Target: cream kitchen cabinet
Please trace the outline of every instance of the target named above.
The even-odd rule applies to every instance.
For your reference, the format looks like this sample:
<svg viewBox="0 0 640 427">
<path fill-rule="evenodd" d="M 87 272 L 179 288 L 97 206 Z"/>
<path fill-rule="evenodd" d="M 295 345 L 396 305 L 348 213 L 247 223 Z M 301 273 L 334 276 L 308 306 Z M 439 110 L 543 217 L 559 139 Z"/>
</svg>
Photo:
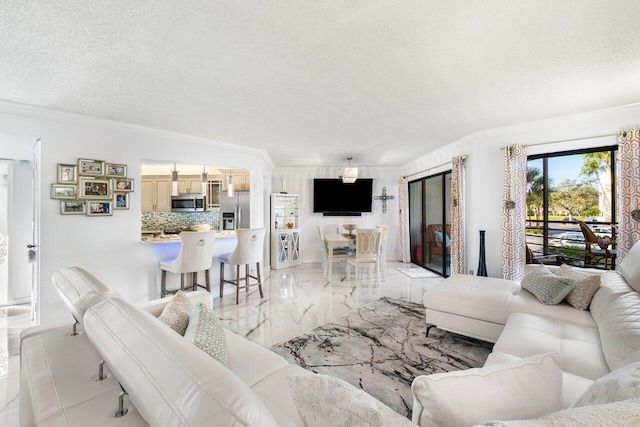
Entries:
<svg viewBox="0 0 640 427">
<path fill-rule="evenodd" d="M 235 170 L 231 170 L 231 172 L 224 172 L 222 175 L 222 191 L 228 191 L 228 175 L 231 175 L 234 187 L 234 190 L 241 191 L 246 191 L 250 190 L 250 171 Z"/>
<path fill-rule="evenodd" d="M 142 177 L 141 184 L 141 207 L 143 212 L 167 212 L 171 211 L 171 180 L 166 177 L 157 178 L 153 177 Z"/>
<path fill-rule="evenodd" d="M 202 191 L 201 176 L 192 176 L 188 175 L 186 176 L 180 176 L 178 180 L 178 194 L 200 194 Z"/>
</svg>

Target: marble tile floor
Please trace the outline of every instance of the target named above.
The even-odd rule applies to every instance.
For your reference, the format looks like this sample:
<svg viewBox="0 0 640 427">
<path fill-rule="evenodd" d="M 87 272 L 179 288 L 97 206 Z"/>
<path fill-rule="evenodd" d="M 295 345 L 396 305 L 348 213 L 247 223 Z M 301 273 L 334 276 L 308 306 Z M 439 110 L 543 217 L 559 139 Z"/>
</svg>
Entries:
<svg viewBox="0 0 640 427">
<path fill-rule="evenodd" d="M 399 266 L 411 266 L 397 262 L 387 262 L 387 278 L 378 287 L 374 275 L 368 276 L 365 272 L 357 283 L 353 277 L 350 281 L 346 280 L 344 269 L 336 262 L 333 273 L 334 281 L 329 283 L 323 278 L 320 264 L 314 263 L 278 270 L 270 270 L 270 276 L 263 281 L 264 298 L 260 299 L 257 287 L 251 288 L 249 292 L 241 291 L 239 304 L 235 305 L 235 287 L 226 284 L 223 298 L 218 298 L 218 289 L 212 289 L 214 297 L 213 306 L 225 326 L 237 333 L 265 346 L 269 347 L 310 331 L 316 327 L 344 315 L 357 308 L 386 296 L 414 302 L 421 302 L 424 292 L 443 280 L 439 277 L 412 279 L 395 269 Z M 28 312 L 10 316 L 0 308 L 0 426 L 19 426 L 19 335 L 21 330 L 31 325 Z"/>
</svg>

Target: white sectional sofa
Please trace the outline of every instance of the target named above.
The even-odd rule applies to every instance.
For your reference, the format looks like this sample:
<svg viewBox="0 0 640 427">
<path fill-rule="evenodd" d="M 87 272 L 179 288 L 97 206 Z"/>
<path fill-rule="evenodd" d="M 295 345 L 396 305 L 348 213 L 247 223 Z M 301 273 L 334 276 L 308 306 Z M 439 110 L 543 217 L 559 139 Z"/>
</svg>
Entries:
<svg viewBox="0 0 640 427">
<path fill-rule="evenodd" d="M 346 419 L 358 426 L 363 418 L 385 420 L 384 425 L 409 426 L 411 422 L 355 387 L 334 378 L 315 374 L 287 361 L 272 351 L 225 329 L 197 303 L 212 309 L 212 295 L 205 291 L 186 293 L 197 319 L 207 318 L 207 328 L 192 341 L 158 319 L 171 298 L 159 299 L 137 306 L 127 302 L 108 286 L 81 268 L 65 268 L 53 275 L 53 282 L 77 323 L 48 328 L 36 327 L 24 330 L 21 336 L 20 426 L 206 426 L 304 426 L 306 418 L 314 420 L 316 426 Z M 225 343 L 228 360 L 220 361 L 193 344 L 196 340 L 203 341 L 212 336 L 215 343 Z M 174 305 L 184 304 L 184 297 L 180 293 Z M 297 405 L 305 404 L 302 418 Z M 105 369 L 100 376 L 99 365 Z"/>
<path fill-rule="evenodd" d="M 461 275 L 452 276 L 424 294 L 423 300 L 426 310 L 427 329 L 431 326 L 495 343 L 493 350 L 486 362 L 485 367 L 552 352 L 562 353 L 562 381 L 561 408 L 568 408 L 597 379 L 624 366 L 640 361 L 640 241 L 625 257 L 618 271 L 601 272 L 601 283 L 588 310 L 578 310 L 565 303 L 554 305 L 543 305 L 532 294 L 520 288 L 520 283 L 501 279 Z M 423 404 L 429 396 L 416 396 L 414 389 L 414 421 L 423 425 Z"/>
</svg>

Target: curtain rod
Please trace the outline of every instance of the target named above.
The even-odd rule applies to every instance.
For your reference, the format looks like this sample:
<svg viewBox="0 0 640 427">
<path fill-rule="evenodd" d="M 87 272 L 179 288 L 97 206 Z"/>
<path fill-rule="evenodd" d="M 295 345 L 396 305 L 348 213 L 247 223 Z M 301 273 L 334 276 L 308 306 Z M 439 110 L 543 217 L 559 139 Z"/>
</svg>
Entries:
<svg viewBox="0 0 640 427">
<path fill-rule="evenodd" d="M 616 136 L 619 134 L 617 133 L 613 133 L 611 134 L 607 134 L 594 136 L 574 138 L 562 140 L 551 141 L 532 144 L 526 144 L 526 146 L 535 146 L 551 144 L 576 141 L 583 140 L 594 139 L 607 137 Z M 498 150 L 503 150 L 507 147 L 502 147 Z"/>
<path fill-rule="evenodd" d="M 436 165 L 420 171 L 412 173 L 412 174 L 405 175 L 406 178 L 423 173 L 431 170 L 448 164 L 452 162 L 451 160 L 447 161 L 447 162 Z M 461 157 L 464 159 L 466 159 L 467 155 L 462 155 Z"/>
</svg>

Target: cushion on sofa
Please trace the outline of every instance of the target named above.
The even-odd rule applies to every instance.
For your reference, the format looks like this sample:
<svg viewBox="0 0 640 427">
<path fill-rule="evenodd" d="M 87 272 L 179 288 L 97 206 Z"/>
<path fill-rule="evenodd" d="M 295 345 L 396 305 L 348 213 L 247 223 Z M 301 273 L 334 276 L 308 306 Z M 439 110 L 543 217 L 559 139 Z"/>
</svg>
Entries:
<svg viewBox="0 0 640 427">
<path fill-rule="evenodd" d="M 79 267 L 62 268 L 52 275 L 52 281 L 61 298 L 75 319 L 82 324 L 84 314 L 89 307 L 105 297 L 112 296 L 118 296 L 118 293 L 109 286 L 103 283 L 90 273 Z"/>
<path fill-rule="evenodd" d="M 186 339 L 225 366 L 228 366 L 228 354 L 225 333 L 221 323 L 213 311 L 200 302 L 192 309 L 191 314 L 188 319 L 188 325 L 184 334 L 185 339 Z"/>
<path fill-rule="evenodd" d="M 579 271 L 564 264 L 562 264 L 555 274 L 559 276 L 568 278 L 573 280 L 575 284 L 574 288 L 570 292 L 565 299 L 570 305 L 577 309 L 586 310 L 589 306 L 594 295 L 600 286 L 600 274 L 590 274 Z"/>
<path fill-rule="evenodd" d="M 635 291 L 640 292 L 640 242 L 638 240 L 625 256 L 619 266 L 619 271 L 629 284 Z"/>
<path fill-rule="evenodd" d="M 563 355 L 562 370 L 588 379 L 594 380 L 610 372 L 601 344 L 598 328 L 576 325 L 571 322 L 552 319 L 542 316 L 520 313 L 514 313 L 509 318 L 501 335 L 494 346 L 493 351 L 510 354 L 519 357 L 527 357 L 542 353 L 559 352 Z M 575 313 L 579 313 L 579 311 L 572 309 Z"/>
<path fill-rule="evenodd" d="M 541 303 L 549 305 L 559 304 L 571 291 L 575 285 L 574 280 L 557 276 L 549 271 L 543 264 L 530 271 L 523 279 L 521 283 L 522 289 L 526 290 L 533 294 Z"/>
<path fill-rule="evenodd" d="M 324 427 L 328 425 L 343 426 L 390 426 L 410 426 L 414 425 L 407 419 L 398 414 L 372 396 L 344 381 L 331 376 L 319 374 L 315 375 L 293 376 L 288 378 L 288 383 L 299 413 L 307 427 Z"/>
<path fill-rule="evenodd" d="M 537 417 L 560 409 L 562 381 L 562 373 L 560 369 L 562 355 L 557 352 L 529 357 L 508 363 L 461 371 L 419 376 L 414 379 L 411 389 L 414 397 L 413 422 L 423 426 L 468 425 L 480 424 L 495 419 L 512 419 Z"/>
<path fill-rule="evenodd" d="M 640 362 L 625 366 L 598 379 L 580 396 L 572 406 L 577 407 L 610 403 L 616 401 L 634 398 L 640 398 Z"/>
<path fill-rule="evenodd" d="M 610 271 L 601 275 L 601 285 L 592 300 L 589 310 L 595 322 L 598 323 L 602 320 L 603 316 L 609 311 L 609 307 L 611 303 L 621 296 L 624 295 L 636 292 L 629 285 L 623 276 L 618 271 Z"/>
<path fill-rule="evenodd" d="M 166 305 L 163 310 L 158 319 L 168 326 L 183 337 L 189 323 L 189 319 L 192 309 L 192 303 L 181 290 L 178 290 Z"/>
<path fill-rule="evenodd" d="M 640 360 L 640 315 L 640 294 L 633 291 L 620 296 L 608 305 L 606 310 L 597 321 L 601 343 L 604 355 L 611 371 L 616 370 L 623 366 Z"/>
<path fill-rule="evenodd" d="M 640 399 L 631 399 L 602 405 L 588 406 L 561 410 L 536 419 L 507 421 L 495 421 L 484 424 L 482 427 L 547 427 L 551 426 L 558 427 L 599 426 L 632 427 L 637 427 L 640 423 Z"/>
<path fill-rule="evenodd" d="M 173 426 L 192 425 L 209 425 L 214 419 L 217 425 L 277 426 L 277 422 L 255 393 L 232 372 L 165 326 L 149 313 L 119 298 L 114 297 L 102 301 L 88 309 L 85 315 L 85 330 L 96 350 L 106 362 L 114 375 L 125 389 L 143 417 L 151 425 Z"/>
</svg>

